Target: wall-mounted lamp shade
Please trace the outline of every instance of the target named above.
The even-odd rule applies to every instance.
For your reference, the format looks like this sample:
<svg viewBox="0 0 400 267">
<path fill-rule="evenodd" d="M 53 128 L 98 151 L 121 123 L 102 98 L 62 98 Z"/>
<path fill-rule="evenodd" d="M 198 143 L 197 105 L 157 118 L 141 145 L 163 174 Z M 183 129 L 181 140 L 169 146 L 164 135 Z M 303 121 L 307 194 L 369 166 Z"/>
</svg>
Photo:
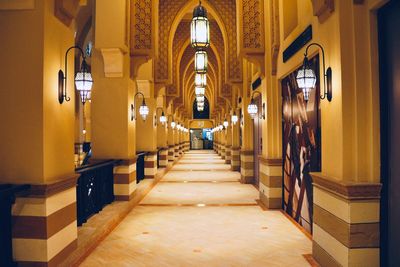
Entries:
<svg viewBox="0 0 400 267">
<path fill-rule="evenodd" d="M 254 99 L 252 98 L 250 103 L 247 108 L 247 110 L 249 114 L 252 119 L 256 118 L 258 112 L 258 108 L 254 101 Z"/>
<path fill-rule="evenodd" d="M 206 74 L 202 74 L 196 73 L 195 76 L 195 86 L 198 87 L 203 87 L 205 88 L 207 84 L 207 76 Z"/>
<path fill-rule="evenodd" d="M 85 59 L 83 59 L 81 70 L 76 74 L 75 78 L 75 82 L 76 88 L 80 94 L 81 100 L 81 101 L 84 105 L 89 98 L 90 100 L 91 88 L 92 90 L 93 81 L 91 73 L 88 71 L 88 67 Z"/>
<path fill-rule="evenodd" d="M 238 121 L 238 117 L 235 112 L 234 112 L 231 119 L 233 125 L 237 125 L 236 124 Z"/>
<path fill-rule="evenodd" d="M 167 121 L 167 119 L 164 113 L 164 111 L 162 111 L 162 113 L 160 117 L 160 122 L 163 126 Z"/>
<path fill-rule="evenodd" d="M 176 126 L 176 124 L 173 120 L 171 123 L 171 127 L 173 130 Z"/>
<path fill-rule="evenodd" d="M 200 49 L 209 47 L 210 43 L 210 29 L 209 22 L 207 16 L 207 10 L 200 4 L 194 9 L 193 14 L 193 16 L 191 24 L 191 46 L 197 49 Z"/>
<path fill-rule="evenodd" d="M 302 68 L 298 71 L 296 78 L 297 83 L 299 88 L 303 91 L 304 100 L 307 101 L 309 100 L 310 91 L 315 88 L 316 80 L 317 80 L 316 76 L 314 72 L 310 67 L 307 57 L 305 57 Z"/>
<path fill-rule="evenodd" d="M 226 128 L 229 126 L 229 122 L 226 120 L 223 122 L 223 126 Z"/>
<path fill-rule="evenodd" d="M 86 101 L 90 99 L 90 95 L 93 83 L 92 77 L 85 59 L 83 50 L 78 46 L 72 46 L 66 51 L 65 58 L 65 71 L 59 70 L 58 75 L 58 100 L 61 105 L 64 101 L 70 101 L 70 97 L 67 96 L 67 86 L 68 76 L 67 72 L 68 68 L 68 54 L 71 50 L 75 49 L 79 50 L 80 53 L 83 59 L 80 71 L 76 73 L 75 80 L 75 84 L 77 91 L 80 93 L 81 101 L 84 105 Z"/>
<path fill-rule="evenodd" d="M 195 56 L 195 72 L 200 74 L 204 74 L 207 73 L 208 60 L 206 51 L 196 51 Z"/>
<path fill-rule="evenodd" d="M 144 98 L 142 104 L 139 109 L 139 113 L 144 121 L 145 121 L 147 117 L 149 114 L 149 109 L 145 102 Z"/>
<path fill-rule="evenodd" d="M 325 55 L 323 47 L 317 43 L 312 43 L 306 47 L 306 51 L 304 57 L 303 65 L 297 74 L 296 79 L 298 86 L 303 92 L 304 100 L 309 101 L 310 91 L 315 88 L 317 77 L 314 71 L 310 66 L 307 55 L 308 55 L 308 49 L 312 46 L 318 46 L 322 53 L 322 59 L 324 75 L 324 90 L 323 95 L 320 95 L 320 99 L 326 99 L 330 102 L 332 99 L 332 70 L 329 66 L 326 70 L 325 59 Z"/>
<path fill-rule="evenodd" d="M 202 102 L 206 101 L 205 100 L 205 96 L 203 95 L 198 95 L 200 96 L 196 96 L 196 99 L 197 103 Z"/>
</svg>

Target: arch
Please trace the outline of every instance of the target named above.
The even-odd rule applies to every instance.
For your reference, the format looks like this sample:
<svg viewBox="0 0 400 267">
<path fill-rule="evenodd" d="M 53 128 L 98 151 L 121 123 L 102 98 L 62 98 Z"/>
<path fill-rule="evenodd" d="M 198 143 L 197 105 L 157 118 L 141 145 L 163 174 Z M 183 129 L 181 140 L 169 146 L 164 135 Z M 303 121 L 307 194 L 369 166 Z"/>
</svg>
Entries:
<svg viewBox="0 0 400 267">
<path fill-rule="evenodd" d="M 192 0 L 187 2 L 183 8 L 181 8 L 175 17 L 171 26 L 168 39 L 168 76 L 172 78 L 172 67 L 173 43 L 175 34 L 178 27 L 183 18 L 187 13 L 192 11 L 198 4 L 198 0 Z M 225 25 L 222 19 L 219 14 L 211 4 L 207 0 L 203 0 L 202 3 L 208 11 L 213 17 L 217 23 L 221 31 L 224 43 L 224 48 L 225 64 L 227 63 L 227 59 L 229 46 L 227 32 Z"/>
</svg>

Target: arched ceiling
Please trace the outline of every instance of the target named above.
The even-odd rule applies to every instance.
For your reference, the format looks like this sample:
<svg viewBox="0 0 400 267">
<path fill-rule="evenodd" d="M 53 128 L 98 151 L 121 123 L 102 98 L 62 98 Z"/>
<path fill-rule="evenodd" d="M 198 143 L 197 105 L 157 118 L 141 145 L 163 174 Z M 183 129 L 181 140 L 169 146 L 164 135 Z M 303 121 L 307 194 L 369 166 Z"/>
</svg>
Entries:
<svg viewBox="0 0 400 267">
<path fill-rule="evenodd" d="M 186 1 L 188 0 L 166 0 L 159 2 L 158 54 L 154 68 L 155 82 L 166 87 L 167 100 L 172 102 L 175 109 L 183 107 L 186 112 L 192 115 L 192 104 L 194 97 L 194 71 L 193 62 L 195 51 L 190 45 L 190 26 L 193 9 L 199 4 L 198 0 Z M 209 68 L 208 76 L 207 97 L 209 99 L 211 112 L 219 96 L 220 97 L 225 97 L 229 99 L 231 95 L 231 88 L 230 83 L 235 82 L 240 82 L 242 78 L 241 62 L 238 56 L 237 50 L 236 21 L 236 0 L 210 0 L 201 2 L 208 11 L 210 23 L 211 46 L 208 50 Z"/>
</svg>

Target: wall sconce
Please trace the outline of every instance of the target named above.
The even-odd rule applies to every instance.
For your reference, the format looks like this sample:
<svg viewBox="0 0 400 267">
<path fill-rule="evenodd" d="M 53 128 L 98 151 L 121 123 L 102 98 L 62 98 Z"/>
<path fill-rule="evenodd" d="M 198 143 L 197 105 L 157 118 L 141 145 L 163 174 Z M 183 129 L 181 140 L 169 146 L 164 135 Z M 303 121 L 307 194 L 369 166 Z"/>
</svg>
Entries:
<svg viewBox="0 0 400 267">
<path fill-rule="evenodd" d="M 317 43 L 312 43 L 306 47 L 306 51 L 304 55 L 304 59 L 302 68 L 298 72 L 296 78 L 297 83 L 299 88 L 301 88 L 303 92 L 304 100 L 307 102 L 309 99 L 310 90 L 315 89 L 316 80 L 317 78 L 314 72 L 310 67 L 308 56 L 308 51 L 311 46 L 316 46 L 320 48 L 322 53 L 323 64 L 324 76 L 324 91 L 323 95 L 320 95 L 320 99 L 326 99 L 330 102 L 332 99 L 332 70 L 329 66 L 327 70 L 325 67 L 325 55 L 323 47 Z"/>
<path fill-rule="evenodd" d="M 237 116 L 235 111 L 234 111 L 232 116 L 231 119 L 233 125 L 237 125 L 236 124 L 238 121 L 238 116 Z"/>
<path fill-rule="evenodd" d="M 162 111 L 161 115 L 159 119 L 160 123 L 164 126 L 165 125 L 167 121 L 167 117 L 165 115 L 163 108 L 159 107 L 157 107 L 156 112 L 157 114 L 157 111 L 161 109 Z"/>
<path fill-rule="evenodd" d="M 73 49 L 78 49 L 80 52 L 83 59 L 80 71 L 76 73 L 75 80 L 75 85 L 80 94 L 82 105 L 90 98 L 90 93 L 92 88 L 93 82 L 92 76 L 88 69 L 88 66 L 86 62 L 83 50 L 78 46 L 72 46 L 66 51 L 65 58 L 65 68 L 64 72 L 61 70 L 59 70 L 58 75 L 58 100 L 61 105 L 64 101 L 70 101 L 70 97 L 67 96 L 67 72 L 68 68 L 67 65 L 68 53 Z M 64 74 L 65 71 L 65 75 Z"/>
<path fill-rule="evenodd" d="M 254 91 L 251 96 L 251 100 L 249 106 L 248 104 L 247 110 L 251 118 L 254 119 L 256 118 L 258 112 L 258 108 L 256 104 L 255 103 L 254 99 L 254 95 L 258 93 L 259 94 L 261 95 L 261 93 L 257 91 Z M 262 113 L 260 117 L 261 118 L 264 120 L 265 120 L 265 105 L 263 102 L 262 109 Z"/>
<path fill-rule="evenodd" d="M 229 123 L 225 117 L 223 124 L 223 125 L 226 129 L 229 125 Z"/>
<path fill-rule="evenodd" d="M 143 99 L 141 106 L 139 108 L 139 113 L 144 121 L 145 121 L 149 113 L 149 109 L 145 102 L 145 97 L 142 92 L 137 92 L 134 97 L 134 104 L 132 105 L 131 106 L 132 114 L 132 118 L 135 119 L 136 119 L 136 113 L 135 104 L 136 100 L 137 96 L 141 95 Z"/>
<path fill-rule="evenodd" d="M 172 129 L 174 129 L 176 126 L 176 122 L 175 124 L 174 120 L 172 120 L 171 124 L 170 124 Z"/>
</svg>

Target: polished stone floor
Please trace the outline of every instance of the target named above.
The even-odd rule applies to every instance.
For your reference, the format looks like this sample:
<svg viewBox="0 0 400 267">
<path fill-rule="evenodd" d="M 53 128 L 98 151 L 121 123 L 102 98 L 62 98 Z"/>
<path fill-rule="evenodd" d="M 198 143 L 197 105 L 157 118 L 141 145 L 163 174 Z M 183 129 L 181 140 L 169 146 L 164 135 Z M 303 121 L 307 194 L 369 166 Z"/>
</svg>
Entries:
<svg viewBox="0 0 400 267">
<path fill-rule="evenodd" d="M 310 266 L 306 259 L 307 255 L 311 254 L 311 241 L 280 211 L 264 210 L 257 205 L 258 193 L 254 186 L 239 183 L 240 174 L 232 171 L 217 155 L 210 151 L 190 151 L 175 165 L 141 202 L 139 206 L 135 207 L 119 225 L 86 259 L 80 266 L 152 266 L 156 267 L 171 266 Z"/>
</svg>

